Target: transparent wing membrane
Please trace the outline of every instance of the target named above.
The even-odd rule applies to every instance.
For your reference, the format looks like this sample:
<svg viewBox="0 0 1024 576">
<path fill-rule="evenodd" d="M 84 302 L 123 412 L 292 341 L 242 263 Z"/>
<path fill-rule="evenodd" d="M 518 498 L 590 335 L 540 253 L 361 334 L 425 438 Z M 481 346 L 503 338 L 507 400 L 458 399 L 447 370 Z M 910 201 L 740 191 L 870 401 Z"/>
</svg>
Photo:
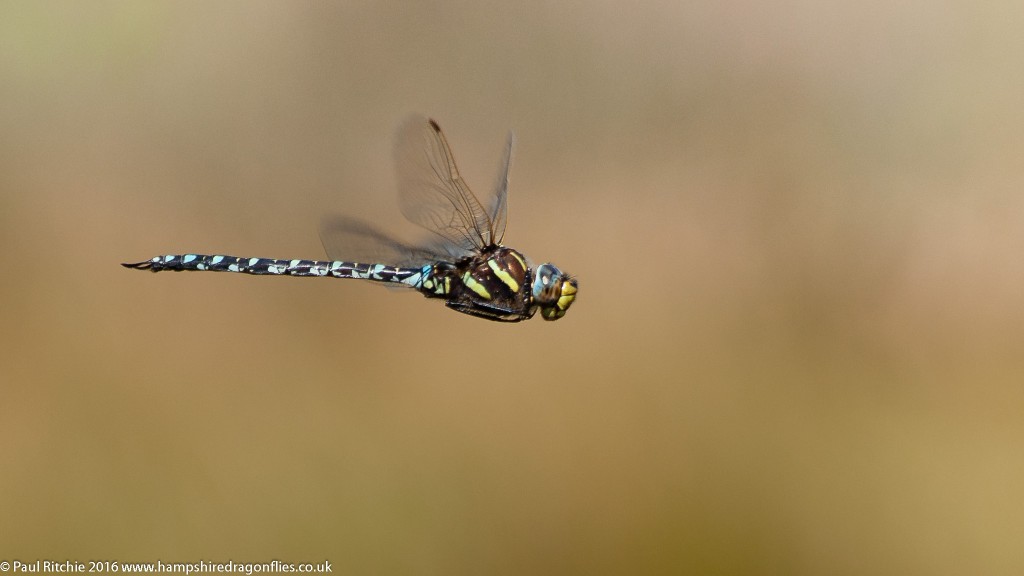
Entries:
<svg viewBox="0 0 1024 576">
<path fill-rule="evenodd" d="M 500 244 L 503 238 L 507 220 L 507 196 L 509 184 L 509 176 L 511 164 L 511 158 L 515 142 L 514 134 L 509 132 L 502 164 L 495 187 L 490 209 L 492 239 L 496 244 Z"/>
<path fill-rule="evenodd" d="M 505 198 L 507 186 L 508 153 L 499 183 L 499 192 L 485 209 L 460 175 L 451 150 L 443 133 L 437 123 L 420 116 L 415 116 L 406 120 L 399 129 L 394 153 L 398 182 L 400 206 L 407 219 L 438 235 L 466 254 L 498 241 L 503 230 L 505 219 Z M 500 222 L 500 230 L 494 223 Z"/>
<path fill-rule="evenodd" d="M 329 216 L 321 222 L 320 237 L 328 257 L 333 260 L 366 263 L 379 263 L 395 266 L 418 266 L 440 260 L 447 260 L 456 256 L 445 250 L 443 246 L 414 246 L 406 244 L 381 231 L 366 221 L 345 216 Z"/>
</svg>

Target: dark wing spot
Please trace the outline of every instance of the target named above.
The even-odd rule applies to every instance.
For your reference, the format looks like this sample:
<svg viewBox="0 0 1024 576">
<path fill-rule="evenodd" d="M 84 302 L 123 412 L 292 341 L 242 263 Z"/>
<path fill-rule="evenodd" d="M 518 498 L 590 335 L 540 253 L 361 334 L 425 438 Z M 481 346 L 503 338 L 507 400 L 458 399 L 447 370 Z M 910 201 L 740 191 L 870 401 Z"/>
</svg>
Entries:
<svg viewBox="0 0 1024 576">
<path fill-rule="evenodd" d="M 428 119 L 428 122 L 433 129 L 437 132 L 441 132 L 441 129 L 436 121 L 432 119 Z"/>
</svg>

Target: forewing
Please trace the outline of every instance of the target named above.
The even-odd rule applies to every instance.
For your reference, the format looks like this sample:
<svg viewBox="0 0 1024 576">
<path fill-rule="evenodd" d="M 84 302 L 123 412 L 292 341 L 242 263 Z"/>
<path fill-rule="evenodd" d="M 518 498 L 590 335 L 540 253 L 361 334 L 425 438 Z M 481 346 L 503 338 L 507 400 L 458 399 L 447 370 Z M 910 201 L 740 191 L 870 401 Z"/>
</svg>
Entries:
<svg viewBox="0 0 1024 576">
<path fill-rule="evenodd" d="M 406 218 L 432 232 L 466 252 L 489 245 L 495 240 L 490 212 L 485 209 L 463 180 L 456 165 L 454 157 L 443 133 L 436 122 L 420 116 L 415 116 L 406 120 L 399 129 L 394 152 L 401 209 Z"/>
</svg>

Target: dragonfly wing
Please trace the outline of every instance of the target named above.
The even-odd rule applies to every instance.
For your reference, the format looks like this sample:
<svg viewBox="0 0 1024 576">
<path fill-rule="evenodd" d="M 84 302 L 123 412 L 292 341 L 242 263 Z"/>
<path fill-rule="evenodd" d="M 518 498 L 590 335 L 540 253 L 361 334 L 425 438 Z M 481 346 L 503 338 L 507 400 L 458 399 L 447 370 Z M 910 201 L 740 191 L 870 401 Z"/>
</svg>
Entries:
<svg viewBox="0 0 1024 576">
<path fill-rule="evenodd" d="M 493 206 L 491 211 L 486 210 L 461 177 L 446 138 L 436 122 L 420 116 L 415 116 L 406 120 L 399 129 L 394 152 L 401 209 L 407 219 L 436 234 L 462 251 L 471 252 L 495 242 L 492 214 L 499 206 Z"/>
<path fill-rule="evenodd" d="M 495 192 L 491 202 L 489 213 L 491 220 L 492 239 L 494 243 L 500 244 L 502 240 L 506 226 L 507 218 L 507 198 L 509 183 L 509 175 L 511 164 L 511 159 L 515 141 L 514 133 L 509 132 L 502 164 L 495 187 Z"/>
<path fill-rule="evenodd" d="M 455 259 L 462 255 L 454 254 L 439 243 L 434 246 L 413 246 L 396 239 L 378 229 L 366 221 L 345 216 L 329 216 L 322 221 L 320 231 L 321 240 L 328 256 L 333 260 L 367 263 L 378 263 L 403 267 L 413 267 L 435 262 Z"/>
</svg>

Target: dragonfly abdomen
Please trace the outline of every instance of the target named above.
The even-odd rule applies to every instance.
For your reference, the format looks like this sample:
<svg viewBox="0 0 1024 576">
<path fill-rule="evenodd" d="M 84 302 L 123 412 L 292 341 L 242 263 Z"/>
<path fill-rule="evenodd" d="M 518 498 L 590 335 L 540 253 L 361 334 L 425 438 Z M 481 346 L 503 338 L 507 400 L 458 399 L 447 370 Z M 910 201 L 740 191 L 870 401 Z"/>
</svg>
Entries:
<svg viewBox="0 0 1024 576">
<path fill-rule="evenodd" d="M 220 255 L 183 254 L 158 256 L 142 262 L 122 264 L 128 268 L 155 271 L 210 271 L 242 273 L 256 275 L 305 276 L 361 279 L 380 282 L 401 283 L 414 288 L 420 288 L 424 278 L 430 274 L 431 266 L 405 268 L 376 263 L 367 264 L 342 261 L 294 260 L 260 258 L 250 258 Z"/>
</svg>

